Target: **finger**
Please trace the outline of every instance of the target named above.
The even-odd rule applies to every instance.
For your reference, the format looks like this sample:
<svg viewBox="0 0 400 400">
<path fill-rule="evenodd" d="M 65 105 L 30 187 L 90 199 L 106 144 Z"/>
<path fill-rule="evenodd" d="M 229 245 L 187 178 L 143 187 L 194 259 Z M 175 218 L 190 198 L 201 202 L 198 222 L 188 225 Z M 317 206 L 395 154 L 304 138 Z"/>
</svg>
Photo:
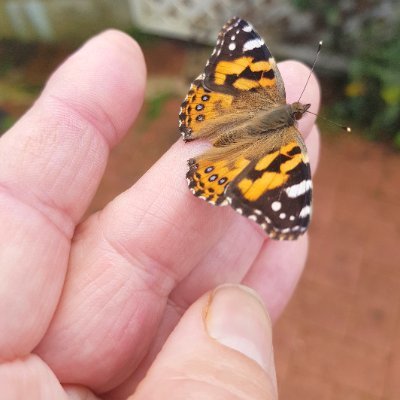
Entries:
<svg viewBox="0 0 400 400">
<path fill-rule="evenodd" d="M 307 234 L 294 241 L 287 242 L 277 241 L 266 241 L 263 246 L 247 275 L 243 280 L 243 284 L 253 288 L 258 292 L 265 302 L 273 323 L 277 319 L 287 304 L 294 291 L 305 265 L 308 247 L 308 236 Z"/>
<path fill-rule="evenodd" d="M 137 383 L 141 380 L 173 328 L 180 318 L 183 312 L 193 301 L 204 293 L 220 284 L 227 282 L 244 284 L 255 289 L 263 299 L 271 316 L 272 321 L 276 321 L 285 307 L 293 292 L 304 268 L 307 255 L 308 241 L 307 234 L 294 242 L 287 242 L 265 241 L 265 236 L 259 240 L 253 237 L 255 227 L 251 223 L 243 224 L 241 218 L 236 218 L 228 228 L 226 236 L 220 241 L 208 252 L 197 266 L 179 284 L 171 293 L 168 305 L 158 329 L 157 336 L 145 358 L 132 376 L 128 379 L 126 383 L 113 392 L 118 396 L 124 397 L 136 387 Z M 315 124 L 306 139 L 313 174 L 318 164 L 319 144 L 319 133 Z M 236 243 L 246 243 L 245 249 Z"/>
<path fill-rule="evenodd" d="M 65 274 L 70 248 L 70 242 L 76 223 L 81 217 L 94 193 L 104 170 L 109 150 L 122 136 L 135 117 L 142 101 L 145 73 L 143 58 L 137 45 L 126 35 L 116 32 L 108 32 L 91 40 L 61 66 L 50 79 L 39 99 L 26 114 L 0 141 L 0 241 L 2 245 L 0 249 L 0 357 L 9 358 L 26 354 L 37 344 L 47 327 L 59 298 Z"/>
<path fill-rule="evenodd" d="M 179 284 L 171 294 L 170 298 L 183 309 L 207 291 L 225 282 L 241 282 L 260 255 L 264 253 L 268 247 L 268 243 L 264 243 L 265 235 L 253 237 L 254 233 L 254 223 L 243 224 L 242 218 L 233 218 L 226 232 L 224 239 L 215 243 L 196 266 Z M 274 319 L 281 313 L 283 303 L 279 303 L 279 307 L 275 310 L 275 304 L 269 297 L 276 298 L 275 292 L 284 289 L 267 279 L 268 273 L 264 273 L 262 279 L 256 278 L 265 289 L 261 291 L 255 287 L 259 293 L 269 295 L 264 298 L 269 306 L 268 310 Z M 313 125 L 310 133 L 305 140 L 307 145 L 312 173 L 314 173 L 318 163 L 319 149 L 319 133 L 317 127 Z M 293 283 L 297 282 L 299 270 L 288 271 L 285 275 L 287 262 L 291 263 L 291 259 L 283 258 L 277 261 L 281 267 L 276 268 L 284 275 L 283 279 L 293 279 Z M 298 267 L 304 265 L 306 253 L 303 258 L 298 258 L 295 252 L 289 251 L 290 256 Z M 283 242 L 279 248 L 283 253 L 286 245 L 290 248 L 292 244 Z M 289 297 L 290 291 L 283 290 L 278 297 Z M 305 242 L 301 243 L 299 251 L 301 255 Z M 245 249 L 236 243 L 246 243 Z M 264 257 L 268 259 L 269 250 Z M 248 282 L 244 282 L 250 286 L 254 286 Z M 228 210 L 234 215 L 234 210 Z M 271 285 L 273 293 L 269 292 Z"/>
<path fill-rule="evenodd" d="M 172 400 L 185 398 L 236 399 L 272 400 L 277 398 L 276 379 L 273 357 L 271 325 L 260 299 L 251 291 L 245 287 L 226 285 L 216 289 L 211 296 L 204 296 L 188 310 L 173 332 L 134 395 L 129 398 L 133 400 L 168 398 Z"/>
<path fill-rule="evenodd" d="M 185 179 L 186 161 L 204 145 L 199 143 L 188 145 L 179 142 L 172 147 L 133 187 L 118 197 L 99 213 L 81 225 L 77 232 L 66 286 L 54 320 L 37 352 L 50 364 L 62 381 L 78 383 L 89 386 L 99 393 L 110 390 L 133 373 L 148 351 L 158 329 L 170 293 L 192 271 L 198 267 L 209 254 L 218 254 L 212 261 L 227 271 L 227 275 L 220 275 L 214 270 L 203 271 L 198 280 L 176 299 L 185 304 L 185 300 L 194 301 L 191 291 L 196 294 L 197 284 L 210 283 L 209 274 L 222 277 L 227 281 L 244 277 L 263 244 L 266 235 L 253 227 L 252 222 L 240 216 L 228 207 L 214 207 L 196 198 L 189 192 Z M 88 342 L 90 337 L 90 346 L 86 346 L 86 353 L 81 353 L 81 343 Z M 305 70 L 300 66 L 299 74 L 291 74 L 297 81 Z M 227 258 L 230 253 L 237 256 L 236 260 Z M 62 343 L 69 343 L 69 347 L 61 346 Z M 285 86 L 290 87 L 292 82 L 288 81 Z"/>
<path fill-rule="evenodd" d="M 29 356 L 0 364 L 0 384 L 1 398 L 9 400 L 14 399 L 43 399 L 64 400 L 68 399 L 61 385 L 55 375 L 41 359 L 37 356 L 29 355 Z"/>
<path fill-rule="evenodd" d="M 318 166 L 320 150 L 320 133 L 318 127 L 314 124 L 311 130 L 311 131 L 307 137 L 306 136 L 305 142 L 307 147 L 309 160 L 310 160 L 310 165 L 312 176 L 315 173 Z"/>
<path fill-rule="evenodd" d="M 320 89 L 318 81 L 315 75 L 312 73 L 310 79 L 306 87 L 305 87 L 310 71 L 309 67 L 304 64 L 297 61 L 290 60 L 279 63 L 279 69 L 285 84 L 287 102 L 290 104 L 299 100 L 300 96 L 305 86 L 304 93 L 301 98 L 301 102 L 304 104 L 311 104 L 309 111 L 317 114 L 320 106 Z M 300 132 L 301 132 L 306 138 L 311 131 L 311 129 L 315 122 L 316 116 L 307 112 L 298 122 Z M 290 85 L 286 83 L 290 81 Z"/>
</svg>

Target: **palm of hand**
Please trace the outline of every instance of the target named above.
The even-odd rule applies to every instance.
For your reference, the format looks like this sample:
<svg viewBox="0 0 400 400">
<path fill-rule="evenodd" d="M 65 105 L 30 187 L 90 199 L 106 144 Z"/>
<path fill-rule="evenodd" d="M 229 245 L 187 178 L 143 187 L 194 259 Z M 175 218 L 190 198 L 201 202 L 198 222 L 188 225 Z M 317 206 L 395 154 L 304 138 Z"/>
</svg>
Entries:
<svg viewBox="0 0 400 400">
<path fill-rule="evenodd" d="M 263 298 L 273 319 L 277 317 L 287 302 L 304 265 L 307 248 L 307 237 L 291 243 L 269 241 L 258 227 L 228 209 L 212 207 L 194 198 L 187 189 L 185 181 L 186 160 L 198 151 L 199 144 L 176 143 L 138 183 L 84 222 L 79 223 L 100 181 L 109 151 L 127 131 L 141 106 L 145 79 L 145 68 L 140 50 L 128 37 L 116 32 L 109 32 L 94 39 L 68 60 L 51 78 L 37 103 L 0 141 L 1 261 L 1 355 L 12 377 L 27 376 L 26 382 L 59 393 L 63 390 L 59 383 L 86 386 L 97 393 L 112 392 L 108 396 L 128 395 L 143 377 L 157 353 L 187 307 L 205 292 L 224 282 L 241 282 L 256 289 Z M 289 96 L 298 94 L 304 79 L 298 81 L 299 74 L 306 76 L 308 70 L 298 63 L 288 62 L 280 66 Z M 316 164 L 319 136 L 312 119 L 305 119 L 299 129 L 310 134 L 307 139 L 312 166 Z M 318 106 L 318 88 L 315 80 L 310 86 L 308 100 Z M 111 62 L 104 63 L 104 53 Z"/>
</svg>

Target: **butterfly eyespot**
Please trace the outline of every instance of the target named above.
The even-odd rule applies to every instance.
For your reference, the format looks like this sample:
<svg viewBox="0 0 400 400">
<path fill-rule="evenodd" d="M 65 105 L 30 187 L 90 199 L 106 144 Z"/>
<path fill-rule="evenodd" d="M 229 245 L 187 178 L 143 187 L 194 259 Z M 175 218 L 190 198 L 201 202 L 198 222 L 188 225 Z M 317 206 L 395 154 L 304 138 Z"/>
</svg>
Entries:
<svg viewBox="0 0 400 400">
<path fill-rule="evenodd" d="M 203 116 L 205 115 L 200 114 L 202 115 L 198 115 L 196 118 L 197 121 L 203 121 L 205 117 Z"/>
<path fill-rule="evenodd" d="M 209 96 L 208 95 L 204 95 L 200 98 L 204 101 L 205 101 L 209 100 Z"/>
<path fill-rule="evenodd" d="M 212 166 L 210 166 L 205 169 L 205 173 L 209 173 L 214 170 L 214 167 Z"/>
<path fill-rule="evenodd" d="M 226 179 L 228 178 L 225 177 L 221 178 L 218 182 L 218 184 L 222 185 L 228 180 Z"/>
<path fill-rule="evenodd" d="M 209 177 L 209 181 L 211 182 L 215 181 L 218 177 L 218 175 L 214 175 L 216 174 L 213 175 Z"/>
<path fill-rule="evenodd" d="M 204 107 L 202 104 L 198 104 L 197 106 L 196 104 L 196 109 L 197 111 L 201 111 Z"/>
</svg>

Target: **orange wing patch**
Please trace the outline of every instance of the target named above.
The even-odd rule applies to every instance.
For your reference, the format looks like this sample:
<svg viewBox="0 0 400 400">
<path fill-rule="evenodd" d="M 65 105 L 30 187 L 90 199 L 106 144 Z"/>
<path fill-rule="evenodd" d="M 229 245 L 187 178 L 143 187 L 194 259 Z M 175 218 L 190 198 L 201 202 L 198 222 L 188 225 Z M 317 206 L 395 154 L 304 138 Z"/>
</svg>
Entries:
<svg viewBox="0 0 400 400">
<path fill-rule="evenodd" d="M 238 157 L 234 162 L 222 161 L 211 161 L 204 159 L 197 160 L 193 159 L 189 160 L 189 170 L 187 174 L 187 178 L 189 183 L 189 187 L 195 195 L 214 205 L 225 205 L 225 189 L 249 164 L 251 161 L 243 157 Z"/>
<path fill-rule="evenodd" d="M 229 83 L 236 89 L 246 91 L 260 87 L 271 87 L 276 85 L 276 81 L 273 67 L 270 62 L 264 60 L 255 62 L 253 57 L 247 56 L 249 57 L 242 57 L 229 61 L 223 60 L 217 63 L 214 73 L 214 83 L 217 85 L 223 85 Z"/>
<path fill-rule="evenodd" d="M 206 89 L 200 83 L 198 84 L 193 83 L 190 88 L 187 96 L 182 104 L 179 116 L 179 124 L 185 140 L 192 140 L 196 138 L 196 134 L 204 125 L 204 123 L 209 122 L 226 112 L 231 106 L 233 100 L 232 96 L 226 94 L 214 92 Z"/>
<path fill-rule="evenodd" d="M 242 179 L 237 185 L 240 190 L 245 198 L 249 201 L 255 201 L 259 199 L 267 190 L 271 190 L 281 186 L 286 183 L 289 178 L 289 175 L 280 173 L 264 172 L 261 177 L 253 181 L 247 178 Z"/>
<path fill-rule="evenodd" d="M 291 155 L 291 151 L 296 149 L 300 150 L 296 142 L 290 142 L 278 150 L 267 154 L 258 161 L 254 168 L 253 173 L 249 173 L 246 177 L 237 182 L 237 186 L 244 198 L 251 202 L 256 201 L 268 191 L 278 188 L 286 184 L 290 176 L 290 172 L 294 169 L 301 163 L 308 163 L 307 158 L 303 152 L 297 152 Z"/>
</svg>

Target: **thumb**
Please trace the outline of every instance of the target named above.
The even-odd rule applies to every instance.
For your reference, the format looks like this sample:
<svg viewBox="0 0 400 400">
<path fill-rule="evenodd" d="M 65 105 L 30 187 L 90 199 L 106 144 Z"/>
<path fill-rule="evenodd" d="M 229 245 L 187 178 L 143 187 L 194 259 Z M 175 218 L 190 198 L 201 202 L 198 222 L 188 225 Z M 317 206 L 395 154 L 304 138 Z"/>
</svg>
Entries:
<svg viewBox="0 0 400 400">
<path fill-rule="evenodd" d="M 271 323 L 262 303 L 253 290 L 239 285 L 221 285 L 210 294 L 202 297 L 188 309 L 167 341 L 142 382 L 141 382 L 131 400 L 180 399 L 194 399 L 277 400 L 277 395 L 275 369 L 273 357 Z"/>
</svg>

